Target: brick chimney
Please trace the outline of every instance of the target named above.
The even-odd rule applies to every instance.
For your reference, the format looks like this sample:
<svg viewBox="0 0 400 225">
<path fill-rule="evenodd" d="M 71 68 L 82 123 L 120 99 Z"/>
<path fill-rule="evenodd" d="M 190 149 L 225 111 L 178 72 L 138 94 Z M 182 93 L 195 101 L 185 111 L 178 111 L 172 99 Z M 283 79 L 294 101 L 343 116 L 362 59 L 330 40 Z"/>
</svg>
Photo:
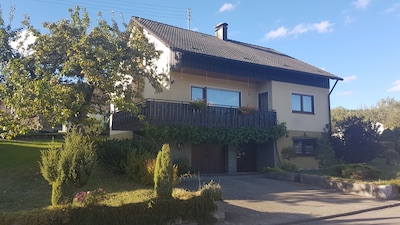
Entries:
<svg viewBox="0 0 400 225">
<path fill-rule="evenodd" d="M 220 23 L 214 27 L 215 32 L 215 36 L 219 38 L 219 39 L 226 40 L 227 40 L 227 30 L 228 24 L 226 23 Z"/>
</svg>

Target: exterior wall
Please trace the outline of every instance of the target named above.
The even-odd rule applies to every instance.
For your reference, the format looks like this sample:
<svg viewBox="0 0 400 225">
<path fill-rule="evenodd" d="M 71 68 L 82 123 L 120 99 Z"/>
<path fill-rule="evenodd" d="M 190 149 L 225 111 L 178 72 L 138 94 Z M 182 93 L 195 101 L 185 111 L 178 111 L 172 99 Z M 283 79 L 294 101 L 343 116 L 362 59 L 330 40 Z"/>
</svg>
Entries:
<svg viewBox="0 0 400 225">
<path fill-rule="evenodd" d="M 278 140 L 277 141 L 277 148 L 279 153 L 280 161 L 284 162 L 281 155 L 281 150 L 286 147 L 293 147 L 293 139 L 296 138 L 300 137 L 315 138 L 320 138 L 322 134 L 321 132 L 299 131 L 289 131 L 288 137 L 282 138 Z M 293 164 L 294 162 L 298 168 L 318 168 L 318 163 L 315 159 L 314 156 L 298 156 L 293 160 Z"/>
<path fill-rule="evenodd" d="M 272 92 L 270 93 L 271 99 L 271 107 L 277 111 L 277 117 L 279 122 L 285 122 L 288 130 L 291 131 L 307 131 L 322 132 L 325 125 L 329 123 L 329 103 L 328 99 L 329 89 L 307 86 L 280 82 L 272 81 Z M 314 96 L 314 114 L 292 113 L 291 96 L 292 92 L 293 93 L 305 94 Z"/>
<path fill-rule="evenodd" d="M 215 78 L 207 77 L 206 73 L 203 76 L 193 75 L 185 73 L 172 72 L 170 75 L 170 79 L 173 80 L 173 84 L 171 84 L 170 88 L 164 88 L 163 93 L 156 93 L 152 90 L 148 88 L 144 94 L 144 98 L 150 98 L 163 100 L 186 101 L 191 101 L 191 86 L 204 87 L 208 87 L 225 90 L 239 91 L 241 94 L 241 105 L 244 106 L 249 105 L 254 106 L 258 106 L 258 94 L 265 92 L 269 82 L 266 81 L 265 83 L 261 84 L 250 83 L 230 80 L 229 77 L 223 78 Z"/>
<path fill-rule="evenodd" d="M 293 137 L 305 137 L 303 136 L 320 138 L 324 128 L 329 122 L 329 104 L 328 97 L 329 89 L 280 82 L 272 81 L 271 88 L 272 90 L 269 96 L 271 100 L 270 101 L 271 107 L 276 110 L 277 114 L 278 122 L 285 122 L 290 135 L 286 138 L 282 138 L 277 141 L 277 148 L 281 162 L 282 160 L 280 153 L 281 150 L 286 147 L 293 147 Z M 291 96 L 292 93 L 311 95 L 314 97 L 314 114 L 292 113 Z M 318 168 L 318 163 L 313 157 L 298 156 L 293 162 L 300 168 Z"/>
</svg>

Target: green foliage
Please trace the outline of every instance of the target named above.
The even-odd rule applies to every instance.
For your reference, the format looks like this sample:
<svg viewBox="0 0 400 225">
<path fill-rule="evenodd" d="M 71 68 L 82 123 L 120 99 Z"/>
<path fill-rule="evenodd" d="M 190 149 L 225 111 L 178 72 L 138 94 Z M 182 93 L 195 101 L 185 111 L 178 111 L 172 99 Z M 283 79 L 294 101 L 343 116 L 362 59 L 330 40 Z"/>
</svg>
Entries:
<svg viewBox="0 0 400 225">
<path fill-rule="evenodd" d="M 170 149 L 169 144 L 164 144 L 159 152 L 157 156 L 154 175 L 154 186 L 155 192 L 158 198 L 163 199 L 167 199 L 172 197 L 173 179 L 173 166 L 170 153 Z"/>
<path fill-rule="evenodd" d="M 341 164 L 333 166 L 332 169 L 334 173 L 333 175 L 339 177 L 352 179 L 359 180 L 375 180 L 379 178 L 380 171 L 378 170 L 374 167 L 364 163 L 359 163 L 357 164 Z"/>
<path fill-rule="evenodd" d="M 203 197 L 210 199 L 214 201 L 218 201 L 222 200 L 222 192 L 220 184 L 215 182 L 212 180 L 208 183 L 203 185 L 200 190 L 200 195 Z"/>
<path fill-rule="evenodd" d="M 62 177 L 55 179 L 57 180 L 51 183 L 52 187 L 52 189 L 51 202 L 53 206 L 60 205 L 70 204 L 72 201 L 72 197 L 74 190 L 74 188 L 71 182 L 67 181 L 66 179 Z"/>
<path fill-rule="evenodd" d="M 121 174 L 126 174 L 128 170 L 126 168 L 129 163 L 129 156 L 137 156 L 141 157 L 141 155 L 145 154 L 148 156 L 156 157 L 157 146 L 150 136 L 143 137 L 136 135 L 133 140 L 126 139 L 122 140 L 114 139 L 100 139 L 95 141 L 98 156 L 101 162 L 113 172 Z M 135 163 L 131 165 L 136 169 Z M 132 172 L 132 166 L 129 170 Z M 149 157 L 144 157 L 145 160 Z M 133 157 L 132 160 L 136 160 Z"/>
<path fill-rule="evenodd" d="M 284 172 L 281 168 L 277 167 L 266 167 L 262 170 L 266 173 L 271 172 Z"/>
<path fill-rule="evenodd" d="M 200 196 L 198 197 L 193 197 L 187 200 L 172 199 L 164 200 L 156 199 L 148 202 L 144 202 L 128 204 L 123 205 L 119 207 L 113 207 L 102 205 L 90 205 L 86 207 L 73 207 L 69 206 L 61 207 L 56 207 L 52 209 L 41 209 L 29 211 L 22 213 L 6 213 L 0 212 L 0 221 L 2 221 L 2 225 L 10 225 L 14 224 L 25 225 L 75 225 L 79 224 L 92 225 L 123 225 L 130 224 L 134 225 L 151 224 L 172 224 L 180 219 L 183 221 L 189 221 L 196 222 L 201 225 L 208 224 L 214 224 L 216 221 L 212 214 L 216 209 L 216 207 L 211 199 Z"/>
<path fill-rule="evenodd" d="M 292 159 L 295 159 L 296 157 L 296 153 L 292 147 L 286 147 L 281 150 L 281 154 L 282 158 L 286 160 L 290 163 Z"/>
<path fill-rule="evenodd" d="M 398 115 L 400 108 L 400 101 L 397 101 L 393 98 L 385 98 L 387 99 L 382 99 L 376 103 L 376 105 L 353 110 L 342 108 L 344 107 L 339 107 L 331 110 L 332 123 L 332 127 L 336 127 L 337 122 L 341 121 L 345 118 L 352 116 L 362 117 L 366 119 L 366 121 L 371 121 L 375 123 L 378 122 L 383 124 L 385 128 L 389 128 L 393 130 L 395 128 L 400 128 L 400 118 Z"/>
<path fill-rule="evenodd" d="M 42 150 L 41 155 L 40 170 L 43 176 L 52 186 L 52 204 L 55 205 L 73 202 L 72 200 L 73 187 L 81 187 L 86 184 L 92 173 L 97 159 L 93 142 L 76 128 L 72 128 L 71 131 L 66 134 L 62 149 L 60 149 L 53 147 L 48 150 Z"/>
<path fill-rule="evenodd" d="M 399 154 L 396 150 L 392 149 L 387 149 L 386 151 L 385 149 L 384 155 L 386 159 L 386 164 L 390 165 L 391 164 L 395 162 L 399 159 Z"/>
<path fill-rule="evenodd" d="M 24 49 L 31 54 L 20 54 L 11 48 L 10 43 L 22 37 L 22 28 L 12 29 L 10 25 L 5 25 L 4 20 L 0 19 L 0 29 L 2 36 L 0 44 L 0 98 L 6 105 L 14 110 L 16 117 L 12 119 L 14 124 L 19 121 L 35 118 L 40 114 L 41 123 L 51 127 L 69 121 L 75 124 L 84 124 L 88 118 L 87 114 L 100 114 L 106 116 L 110 103 L 114 104 L 118 108 L 135 114 L 138 110 L 134 100 L 142 98 L 145 83 L 147 82 L 158 92 L 162 91 L 161 82 L 166 80 L 166 76 L 157 72 L 156 61 L 161 54 L 148 39 L 141 28 L 133 23 L 123 25 L 123 30 L 119 28 L 118 24 L 112 16 L 112 23 L 108 24 L 100 15 L 97 21 L 97 25 L 92 25 L 87 11 L 77 6 L 73 9 L 69 9 L 70 18 L 52 22 L 43 22 L 44 33 L 30 24 L 29 17 L 23 22 L 28 35 L 34 36 L 34 44 L 30 45 Z M 125 88 L 130 84 L 136 88 Z M 9 127 L 1 130 L 14 130 Z"/>
<path fill-rule="evenodd" d="M 0 138 L 11 139 L 15 137 L 20 134 L 26 134 L 28 131 L 28 126 L 22 121 L 15 118 L 15 115 L 13 115 L 4 111 L 0 111 Z M 0 101 L 1 103 L 1 98 Z"/>
<path fill-rule="evenodd" d="M 93 136 L 99 136 L 105 129 L 103 121 L 96 118 L 90 117 L 84 121 L 85 123 L 84 125 L 85 133 L 90 135 Z"/>
<path fill-rule="evenodd" d="M 141 183 L 146 185 L 150 185 L 154 184 L 154 182 L 155 158 L 154 154 L 151 153 L 146 151 L 136 150 L 132 150 L 128 155 L 128 157 L 126 169 L 126 174 L 134 180 Z"/>
<path fill-rule="evenodd" d="M 185 126 L 165 126 L 147 125 L 145 129 L 146 135 L 153 137 L 156 141 L 166 142 L 170 140 L 176 140 L 195 144 L 204 143 L 217 143 L 225 145 L 228 144 L 237 145 L 251 142 L 260 143 L 264 143 L 270 140 L 275 140 L 285 136 L 287 133 L 285 122 L 271 128 L 267 129 L 255 127 L 227 128 L 201 127 Z"/>
<path fill-rule="evenodd" d="M 132 140 L 119 140 L 115 139 L 111 140 L 102 140 L 104 139 L 95 141 L 97 153 L 100 161 L 113 172 L 121 174 L 125 174 L 127 164 L 128 156 L 132 150 L 134 145 Z"/>
<path fill-rule="evenodd" d="M 372 160 L 383 150 L 383 146 L 379 142 L 379 134 L 378 132 L 379 126 L 369 121 L 365 121 L 363 117 L 352 116 L 344 119 L 344 120 L 337 123 L 332 132 L 332 136 L 330 138 L 331 143 L 335 152 L 337 158 L 349 163 L 357 163 L 368 162 Z"/>
<path fill-rule="evenodd" d="M 101 188 L 96 189 L 91 191 L 82 191 L 78 193 L 76 193 L 73 201 L 73 205 L 84 206 L 84 207 L 96 205 L 98 204 L 105 199 L 106 199 L 106 195 L 104 190 Z"/>
<path fill-rule="evenodd" d="M 289 162 L 283 162 L 278 166 L 282 171 L 289 172 L 297 172 L 298 170 L 297 166 L 293 163 Z"/>
<path fill-rule="evenodd" d="M 331 145 L 328 137 L 326 136 L 329 134 L 323 134 L 321 138 L 318 139 L 315 152 L 315 159 L 318 161 L 319 167 L 324 169 L 328 169 L 334 165 L 337 164 L 337 160 L 335 156 L 335 153 L 332 146 Z"/>
</svg>

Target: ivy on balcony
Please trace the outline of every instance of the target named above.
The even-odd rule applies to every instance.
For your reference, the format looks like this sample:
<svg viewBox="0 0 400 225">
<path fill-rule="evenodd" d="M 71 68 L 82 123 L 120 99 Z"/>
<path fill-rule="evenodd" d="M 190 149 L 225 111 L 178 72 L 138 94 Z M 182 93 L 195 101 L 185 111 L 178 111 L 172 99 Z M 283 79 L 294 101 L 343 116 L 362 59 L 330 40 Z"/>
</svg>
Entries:
<svg viewBox="0 0 400 225">
<path fill-rule="evenodd" d="M 224 145 L 237 145 L 251 142 L 260 143 L 264 143 L 272 140 L 276 140 L 287 135 L 288 134 L 285 123 L 281 123 L 269 128 L 252 127 L 232 128 L 200 127 L 180 125 L 181 126 L 166 125 L 162 126 L 146 124 L 145 129 L 146 136 L 151 137 L 156 141 L 165 142 L 172 140 L 187 142 L 194 144 L 207 143 L 218 143 Z"/>
</svg>

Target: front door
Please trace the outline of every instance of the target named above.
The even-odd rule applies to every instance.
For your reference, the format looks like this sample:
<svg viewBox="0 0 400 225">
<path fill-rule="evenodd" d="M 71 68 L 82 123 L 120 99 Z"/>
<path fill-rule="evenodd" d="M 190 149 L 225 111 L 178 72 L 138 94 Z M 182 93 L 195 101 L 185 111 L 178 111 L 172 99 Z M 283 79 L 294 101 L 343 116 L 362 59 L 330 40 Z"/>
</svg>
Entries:
<svg viewBox="0 0 400 225">
<path fill-rule="evenodd" d="M 245 143 L 247 144 L 243 144 L 238 148 L 237 153 L 237 171 L 240 172 L 256 172 L 257 170 L 257 145 L 254 143 Z"/>
<path fill-rule="evenodd" d="M 259 110 L 262 111 L 268 111 L 268 92 L 264 92 L 266 93 L 260 93 L 259 96 Z"/>
</svg>

